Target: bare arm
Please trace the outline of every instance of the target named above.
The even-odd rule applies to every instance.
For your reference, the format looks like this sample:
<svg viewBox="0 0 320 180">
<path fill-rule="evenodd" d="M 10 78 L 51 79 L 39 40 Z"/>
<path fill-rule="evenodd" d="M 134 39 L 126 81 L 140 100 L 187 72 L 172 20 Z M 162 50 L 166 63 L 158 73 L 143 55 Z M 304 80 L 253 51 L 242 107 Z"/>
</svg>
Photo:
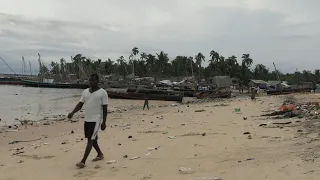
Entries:
<svg viewBox="0 0 320 180">
<path fill-rule="evenodd" d="M 103 105 L 103 123 L 106 124 L 107 117 L 108 109 L 108 105 Z"/>
<path fill-rule="evenodd" d="M 75 107 L 73 111 L 70 113 L 74 114 L 82 109 L 82 108 L 84 104 L 83 102 L 79 102 Z"/>
<path fill-rule="evenodd" d="M 83 102 L 79 102 L 71 113 L 69 113 L 67 117 L 70 119 L 71 118 L 72 118 L 74 114 L 80 110 L 81 110 L 82 107 L 84 103 Z"/>
</svg>

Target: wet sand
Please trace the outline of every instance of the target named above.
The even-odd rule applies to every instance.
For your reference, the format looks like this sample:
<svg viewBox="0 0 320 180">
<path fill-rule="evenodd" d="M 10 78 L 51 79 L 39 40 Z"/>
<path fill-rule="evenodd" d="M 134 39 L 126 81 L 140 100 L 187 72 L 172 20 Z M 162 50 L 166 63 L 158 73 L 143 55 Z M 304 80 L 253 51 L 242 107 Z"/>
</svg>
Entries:
<svg viewBox="0 0 320 180">
<path fill-rule="evenodd" d="M 20 128 L 19 132 L 4 132 L 0 134 L 0 180 L 30 180 L 39 179 L 54 180 L 58 179 L 65 180 L 86 179 L 95 180 L 106 179 L 113 180 L 150 179 L 155 180 L 174 179 L 189 180 L 204 179 L 211 180 L 215 177 L 223 179 L 252 180 L 279 179 L 283 180 L 320 179 L 319 166 L 320 144 L 316 136 L 304 136 L 296 131 L 302 128 L 303 119 L 299 119 L 301 123 L 294 118 L 290 119 L 293 123 L 289 127 L 285 126 L 272 128 L 259 127 L 259 124 L 269 122 L 270 118 L 252 117 L 261 115 L 263 111 L 278 109 L 285 96 L 259 97 L 256 102 L 252 102 L 249 98 L 233 99 L 216 102 L 210 102 L 199 104 L 182 105 L 172 106 L 166 102 L 168 106 L 156 107 L 159 102 L 150 100 L 150 104 L 156 106 L 147 111 L 141 111 L 143 102 L 125 101 L 131 107 L 130 103 L 139 104 L 141 108 L 132 108 L 126 111 L 116 112 L 109 114 L 107 130 L 99 133 L 99 143 L 105 155 L 105 160 L 94 163 L 90 161 L 97 155 L 93 148 L 87 163 L 87 167 L 83 169 L 78 169 L 74 166 L 82 157 L 86 142 L 81 140 L 83 136 L 83 119 L 80 118 L 78 122 L 57 122 L 47 126 L 40 124 L 36 127 Z M 320 96 L 310 94 L 296 96 L 301 99 L 309 98 L 316 102 Z M 180 167 L 192 168 L 191 174 L 185 174 L 178 171 Z M 24 142 L 13 144 L 7 144 L 17 140 L 37 140 L 32 142 Z M 12 155 L 18 151 L 9 149 L 23 147 L 21 155 Z M 240 113 L 235 113 L 235 108 L 242 108 Z M 115 164 L 106 164 L 111 160 L 117 160 Z M 130 158 L 140 156 L 140 158 L 132 160 Z M 157 150 L 148 150 L 148 148 L 157 148 Z"/>
</svg>

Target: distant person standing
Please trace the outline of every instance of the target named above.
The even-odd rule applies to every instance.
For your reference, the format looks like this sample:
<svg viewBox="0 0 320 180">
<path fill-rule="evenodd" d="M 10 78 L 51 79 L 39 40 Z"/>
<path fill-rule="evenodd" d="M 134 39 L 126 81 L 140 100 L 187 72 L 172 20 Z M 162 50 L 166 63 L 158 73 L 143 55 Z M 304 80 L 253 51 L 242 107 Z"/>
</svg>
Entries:
<svg viewBox="0 0 320 180">
<path fill-rule="evenodd" d="M 251 90 L 251 100 L 254 101 L 256 96 L 257 90 L 256 88 L 252 87 Z"/>
<path fill-rule="evenodd" d="M 144 98 L 145 99 L 143 109 L 144 111 L 145 107 L 147 107 L 149 111 L 150 108 L 149 107 L 148 97 L 146 94 Z"/>
<path fill-rule="evenodd" d="M 243 93 L 244 89 L 244 87 L 242 86 L 244 86 L 242 82 L 239 82 L 239 93 Z"/>
<path fill-rule="evenodd" d="M 83 91 L 81 98 L 79 102 L 71 113 L 68 114 L 68 118 L 72 118 L 74 114 L 80 110 L 85 104 L 85 115 L 84 130 L 85 138 L 87 138 L 87 144 L 85 152 L 82 160 L 75 165 L 79 168 L 84 168 L 87 159 L 91 151 L 92 147 L 94 147 L 98 154 L 96 158 L 92 160 L 95 161 L 103 160 L 104 156 L 98 145 L 98 131 L 101 124 L 101 130 L 106 130 L 106 124 L 108 104 L 108 95 L 106 91 L 98 86 L 99 80 L 99 76 L 96 74 L 92 74 L 89 79 L 89 88 Z"/>
<path fill-rule="evenodd" d="M 313 81 L 313 87 L 314 93 L 316 93 L 317 85 L 315 81 Z"/>
</svg>

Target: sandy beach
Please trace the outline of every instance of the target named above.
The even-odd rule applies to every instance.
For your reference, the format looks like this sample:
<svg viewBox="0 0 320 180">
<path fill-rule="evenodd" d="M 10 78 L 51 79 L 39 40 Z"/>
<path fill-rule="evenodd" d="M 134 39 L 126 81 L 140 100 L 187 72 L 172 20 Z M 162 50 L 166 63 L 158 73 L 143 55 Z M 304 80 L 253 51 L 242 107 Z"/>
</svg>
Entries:
<svg viewBox="0 0 320 180">
<path fill-rule="evenodd" d="M 319 167 L 320 147 L 318 131 L 306 133 L 305 118 L 294 118 L 279 120 L 271 120 L 266 117 L 258 117 L 265 111 L 277 110 L 287 96 L 273 96 L 271 97 L 259 97 L 257 101 L 253 102 L 247 98 L 234 98 L 217 101 L 193 104 L 180 104 L 164 102 L 150 101 L 153 106 L 149 111 L 142 111 L 143 101 L 125 101 L 128 106 L 135 107 L 124 111 L 115 111 L 109 114 L 107 130 L 99 133 L 99 143 L 105 155 L 105 160 L 94 163 L 90 161 L 96 156 L 96 152 L 92 149 L 86 169 L 78 169 L 74 166 L 82 157 L 86 142 L 83 138 L 83 120 L 79 114 L 77 122 L 63 121 L 44 126 L 42 122 L 36 125 L 26 127 L 20 126 L 17 132 L 7 132 L 5 128 L 0 135 L 0 180 L 33 180 L 37 179 L 56 180 L 98 180 L 102 179 L 115 180 L 167 180 L 171 179 L 192 180 L 212 180 L 220 178 L 224 180 L 278 180 L 295 180 L 320 179 Z M 312 94 L 294 95 L 300 101 L 320 101 L 320 96 Z M 273 121 L 283 122 L 288 121 L 293 122 L 289 125 L 283 125 L 259 127 L 261 123 L 269 123 Z M 188 172 L 178 172 L 181 167 L 190 168 Z M 240 108 L 241 112 L 235 112 L 235 108 Z"/>
</svg>

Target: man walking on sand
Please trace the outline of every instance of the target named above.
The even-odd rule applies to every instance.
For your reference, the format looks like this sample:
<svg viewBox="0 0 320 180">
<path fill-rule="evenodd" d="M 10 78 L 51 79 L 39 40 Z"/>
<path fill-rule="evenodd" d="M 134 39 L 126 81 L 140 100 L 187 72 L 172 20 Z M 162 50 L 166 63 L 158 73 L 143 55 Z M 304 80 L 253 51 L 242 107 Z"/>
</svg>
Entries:
<svg viewBox="0 0 320 180">
<path fill-rule="evenodd" d="M 81 98 L 79 102 L 71 113 L 68 114 L 68 118 L 72 118 L 74 114 L 80 110 L 85 104 L 85 115 L 84 130 L 85 138 L 87 138 L 87 144 L 84 155 L 81 161 L 75 165 L 79 168 L 84 168 L 88 157 L 91 151 L 92 147 L 97 151 L 98 155 L 93 161 L 103 160 L 104 156 L 98 145 L 98 131 L 101 124 L 101 130 L 106 130 L 106 124 L 108 104 L 108 96 L 107 92 L 103 89 L 99 87 L 98 82 L 99 84 L 99 76 L 96 74 L 92 74 L 89 79 L 89 88 L 83 91 Z"/>
<path fill-rule="evenodd" d="M 149 108 L 147 109 L 150 110 L 149 105 L 148 97 L 146 94 L 144 98 L 145 99 L 143 109 L 144 111 L 145 107 Z"/>
</svg>

